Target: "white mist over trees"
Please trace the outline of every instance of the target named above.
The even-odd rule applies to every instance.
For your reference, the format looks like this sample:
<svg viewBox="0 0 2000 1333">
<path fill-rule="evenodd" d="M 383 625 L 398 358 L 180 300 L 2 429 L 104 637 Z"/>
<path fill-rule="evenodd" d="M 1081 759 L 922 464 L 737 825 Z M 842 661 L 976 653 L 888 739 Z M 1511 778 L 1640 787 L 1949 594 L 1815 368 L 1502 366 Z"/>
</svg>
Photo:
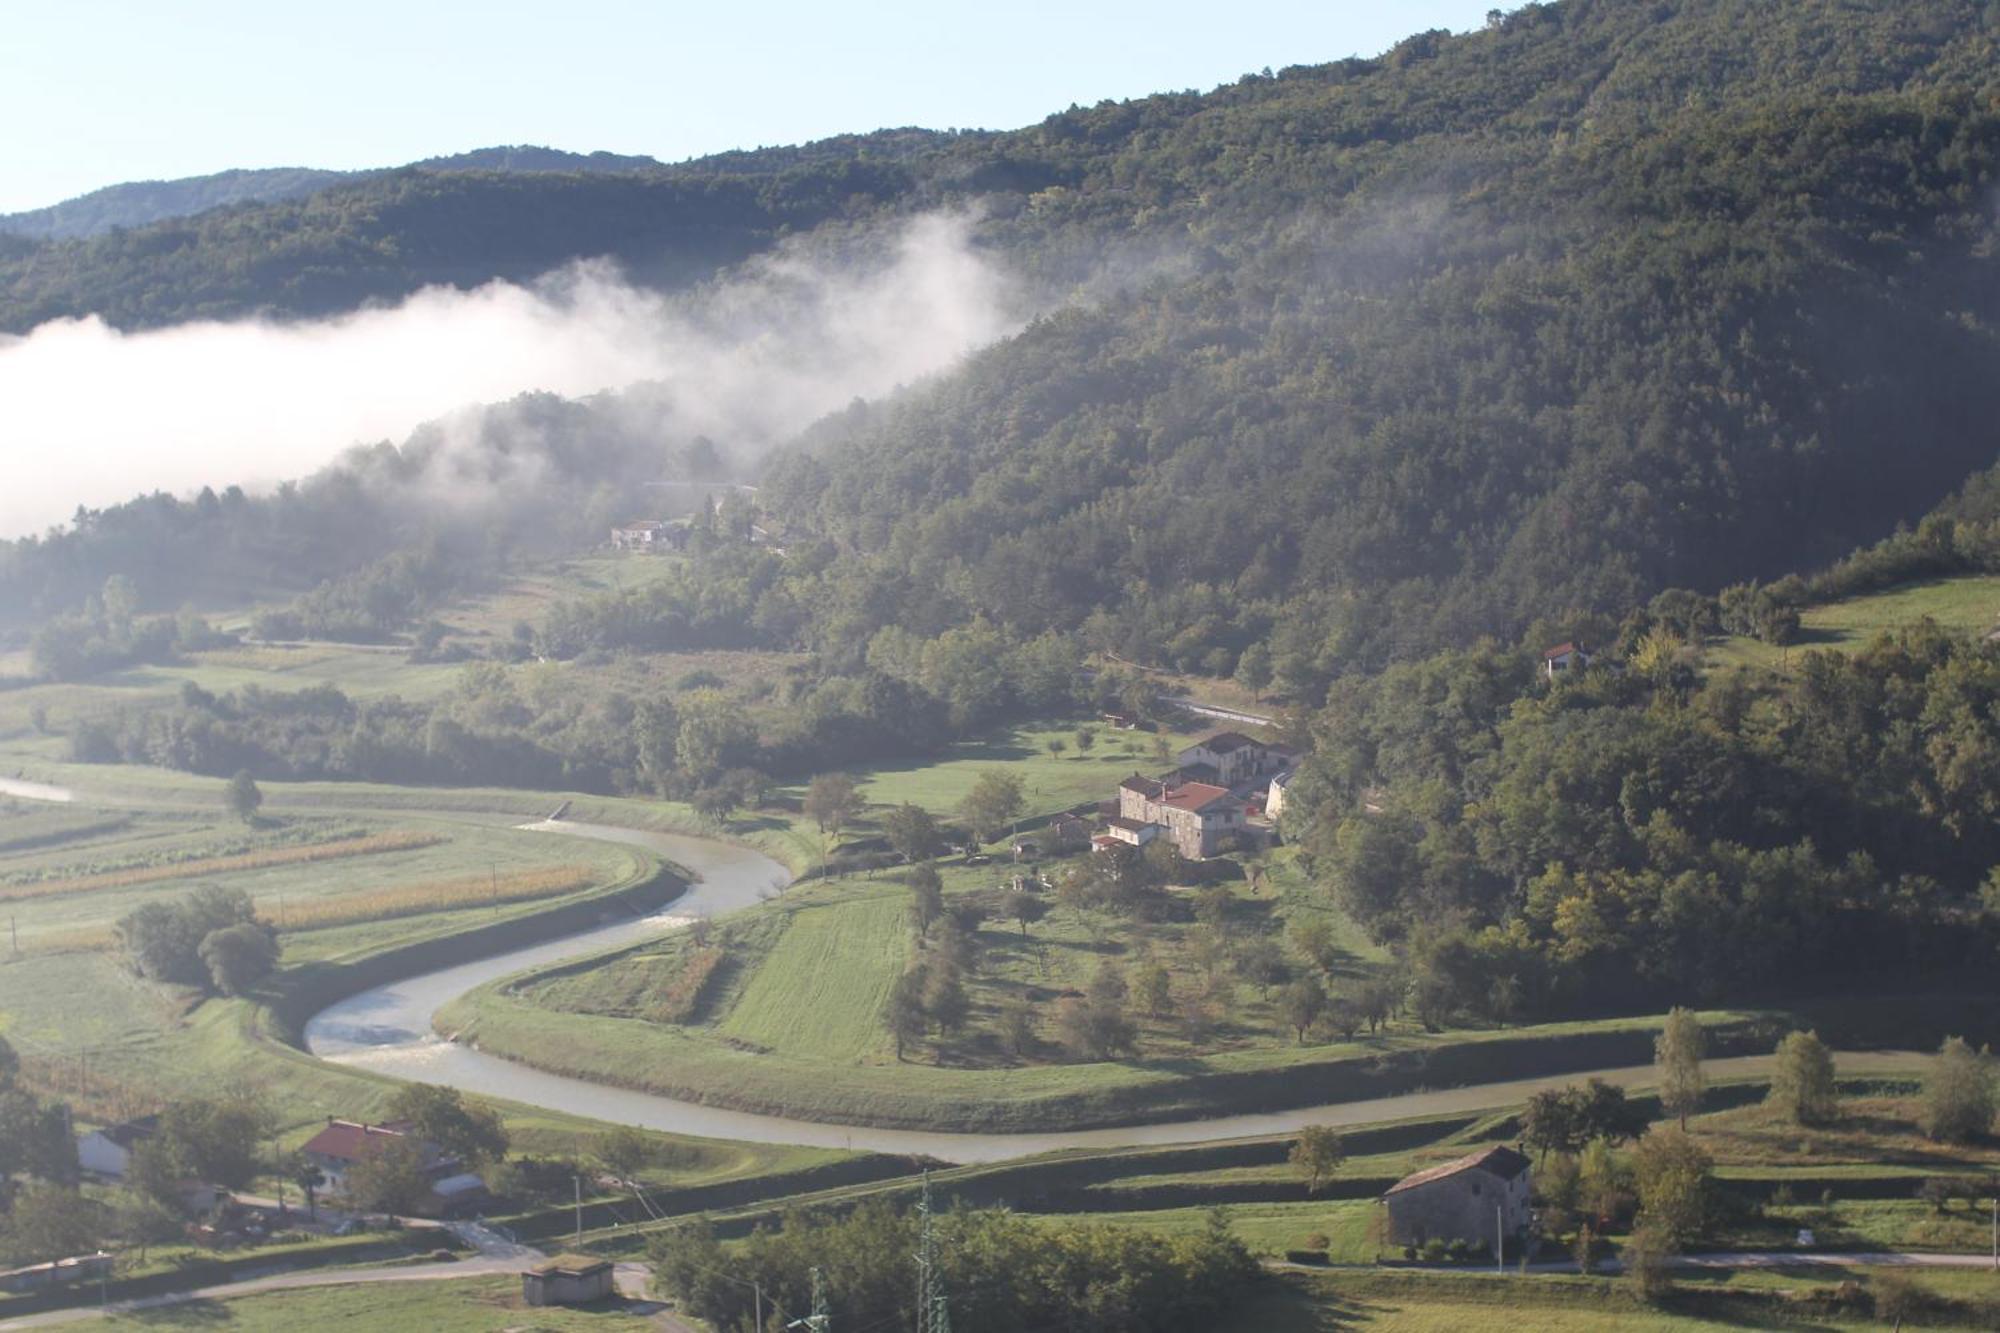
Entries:
<svg viewBox="0 0 2000 1333">
<path fill-rule="evenodd" d="M 1008 282 L 970 244 L 963 216 L 929 214 L 843 256 L 793 245 L 764 256 L 689 298 L 668 298 L 630 285 L 609 264 L 574 264 L 530 286 L 493 281 L 470 291 L 429 288 L 398 304 L 321 321 L 196 323 L 128 335 L 94 318 L 50 322 L 21 338 L 0 339 L 0 444 L 13 466 L 0 499 L 0 535 L 19 535 L 66 519 L 78 504 L 103 505 L 143 491 L 275 482 L 312 471 L 357 442 L 402 438 L 416 425 L 464 406 L 538 389 L 573 397 L 650 381 L 677 421 L 740 450 L 760 448 L 858 396 L 878 395 L 938 370 L 1016 326 L 1019 316 Z"/>
</svg>

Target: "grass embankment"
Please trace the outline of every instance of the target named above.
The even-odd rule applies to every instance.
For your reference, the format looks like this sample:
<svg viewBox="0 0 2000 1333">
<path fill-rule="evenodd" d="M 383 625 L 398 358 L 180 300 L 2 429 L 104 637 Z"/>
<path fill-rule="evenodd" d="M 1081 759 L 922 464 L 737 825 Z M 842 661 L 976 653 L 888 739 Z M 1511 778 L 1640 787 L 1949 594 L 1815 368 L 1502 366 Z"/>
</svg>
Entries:
<svg viewBox="0 0 2000 1333">
<path fill-rule="evenodd" d="M 1888 1326 L 1863 1309 L 1841 1305 L 1837 1286 L 1848 1281 L 1860 1292 L 1885 1280 L 1883 1272 L 1826 1274 L 1803 1269 L 1765 1274 L 1759 1282 L 1683 1286 L 1656 1308 L 1639 1304 L 1620 1283 L 1602 1278 L 1481 1274 L 1287 1273 L 1270 1278 L 1249 1294 L 1217 1333 L 1322 1333 L 1350 1329 L 1379 1333 L 1457 1333 L 1469 1329 L 1532 1329 L 1539 1333 L 1595 1333 L 1610 1328 L 1622 1333 L 1693 1333 L 1750 1328 L 1778 1330 L 1877 1329 Z M 1986 1323 L 1925 1321 L 1925 1327 L 1972 1328 Z M 1926 1275 L 1916 1281 L 1943 1294 L 1952 1286 Z"/>
<path fill-rule="evenodd" d="M 659 1327 L 650 1314 L 627 1312 L 619 1302 L 576 1310 L 559 1307 L 528 1308 L 522 1300 L 520 1278 L 510 1276 L 417 1280 L 314 1286 L 219 1299 L 203 1299 L 157 1310 L 109 1317 L 100 1326 L 109 1329 L 203 1328 L 251 1333 L 293 1333 L 297 1330 L 348 1327 L 366 1329 L 422 1329 L 430 1333 L 490 1333 L 497 1329 L 530 1329 L 552 1333 L 634 1333 Z"/>
<path fill-rule="evenodd" d="M 1781 648 L 1744 636 L 1725 636 L 1711 642 L 1706 657 L 1710 667 L 1753 667 L 1784 670 L 1805 651 L 1826 648 L 1851 653 L 1883 632 L 1905 627 L 1927 617 L 1947 629 L 1979 636 L 2000 626 L 2000 576 L 1972 576 L 1915 583 L 1802 610 L 1800 633 L 1794 644 Z"/>
</svg>

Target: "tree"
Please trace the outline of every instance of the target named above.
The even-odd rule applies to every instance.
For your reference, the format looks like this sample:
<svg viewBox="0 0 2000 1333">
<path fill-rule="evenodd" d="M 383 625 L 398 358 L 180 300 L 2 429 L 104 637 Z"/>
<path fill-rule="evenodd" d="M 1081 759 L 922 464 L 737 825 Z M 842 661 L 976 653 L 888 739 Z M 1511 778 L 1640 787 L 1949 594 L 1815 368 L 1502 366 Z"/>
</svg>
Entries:
<svg viewBox="0 0 2000 1333">
<path fill-rule="evenodd" d="M 93 1251 L 105 1234 L 106 1219 L 102 1208 L 82 1195 L 74 1188 L 39 1182 L 28 1186 L 14 1201 L 4 1229 L 5 1244 L 11 1258 L 19 1263 L 45 1262 Z"/>
<path fill-rule="evenodd" d="M 998 838 L 1024 808 L 1024 789 L 1020 776 L 1004 769 L 988 768 L 980 772 L 959 807 L 960 813 L 981 843 L 990 843 Z"/>
<path fill-rule="evenodd" d="M 1948 1037 L 1926 1070 L 1923 1082 L 1923 1127 L 1932 1140 L 1968 1142 L 1986 1134 L 1992 1128 L 1996 1112 L 1994 1073 L 1990 1055 L 1984 1051 L 1975 1052 L 1962 1037 Z"/>
<path fill-rule="evenodd" d="M 1164 1019 L 1173 1015 L 1174 1001 L 1171 974 L 1165 966 L 1156 960 L 1147 960 L 1136 969 L 1133 980 L 1133 989 L 1138 1001 L 1149 1015 L 1157 1019 Z"/>
<path fill-rule="evenodd" d="M 406 1137 L 386 1140 L 370 1155 L 349 1169 L 346 1179 L 346 1193 L 349 1200 L 361 1210 L 385 1212 L 394 1215 L 415 1212 L 431 1194 L 431 1178 L 418 1143 Z"/>
<path fill-rule="evenodd" d="M 1068 747 L 1067 741 L 1062 736 L 1050 736 L 1045 742 L 1045 747 L 1052 759 L 1059 759 Z"/>
<path fill-rule="evenodd" d="M 1303 1045 L 1306 1033 L 1324 1010 L 1327 1002 L 1326 992 L 1316 977 L 1306 976 L 1291 982 L 1281 991 L 1278 1004 L 1280 1013 L 1287 1024 L 1295 1029 L 1298 1043 Z"/>
<path fill-rule="evenodd" d="M 505 1157 L 510 1139 L 498 1115 L 488 1107 L 466 1103 L 457 1088 L 411 1082 L 400 1087 L 390 1102 L 391 1116 L 411 1122 L 414 1135 L 431 1142 L 469 1168 L 483 1162 L 496 1162 Z"/>
<path fill-rule="evenodd" d="M 593 1155 L 614 1176 L 621 1181 L 632 1181 L 660 1158 L 659 1142 L 643 1131 L 631 1126 L 620 1126 L 597 1136 L 593 1146 Z"/>
<path fill-rule="evenodd" d="M 1276 939 L 1267 935 L 1260 935 L 1246 941 L 1236 950 L 1236 967 L 1245 980 L 1257 987 L 1260 998 L 1268 998 L 1270 988 L 1284 983 L 1290 972 L 1283 949 Z M 1315 985 L 1319 984 L 1316 978 L 1308 977 Z"/>
<path fill-rule="evenodd" d="M 928 932 L 933 923 L 942 917 L 945 908 L 941 876 L 933 864 L 924 862 L 913 867 L 904 877 L 912 896 L 910 909 L 912 924 L 920 935 Z"/>
<path fill-rule="evenodd" d="M 1331 925 L 1319 914 L 1310 914 L 1295 920 L 1288 931 L 1292 948 L 1302 959 L 1321 970 L 1331 972 L 1337 957 L 1336 943 Z"/>
<path fill-rule="evenodd" d="M 320 1167 L 302 1153 L 292 1153 L 284 1161 L 284 1177 L 299 1187 L 307 1204 L 309 1217 L 316 1220 L 316 1206 L 317 1192 L 326 1184 L 326 1178 Z"/>
<path fill-rule="evenodd" d="M 942 1035 L 951 1035 L 962 1027 L 970 1012 L 970 1003 L 964 987 L 961 971 L 957 966 L 941 962 L 926 969 L 924 1004 L 926 1014 Z"/>
<path fill-rule="evenodd" d="M 1660 1078 L 1660 1103 L 1667 1113 L 1678 1118 L 1681 1128 L 1685 1130 L 1688 1117 L 1698 1110 L 1705 1085 L 1701 1064 L 1705 1047 L 1705 1034 L 1700 1022 L 1691 1011 L 1678 1006 L 1669 1011 L 1662 1030 L 1655 1042 L 1655 1062 Z"/>
<path fill-rule="evenodd" d="M 1093 750 L 1099 734 L 1095 728 L 1087 725 L 1077 727 L 1073 737 L 1076 748 L 1080 753 L 1087 754 Z"/>
<path fill-rule="evenodd" d="M 215 990 L 226 996 L 243 995 L 253 985 L 271 972 L 280 954 L 275 931 L 264 922 L 245 922 L 212 932 L 203 939 L 199 948 L 199 957 L 207 969 Z"/>
<path fill-rule="evenodd" d="M 1081 999 L 1072 997 L 1064 1000 L 1058 1009 L 1057 1024 L 1059 1037 L 1075 1058 L 1090 1060 L 1110 1059 L 1131 1051 L 1136 1044 L 1137 1032 L 1117 1001 L 1107 998 Z"/>
<path fill-rule="evenodd" d="M 816 776 L 810 781 L 803 803 L 803 812 L 814 820 L 821 834 L 830 834 L 837 839 L 842 827 L 856 816 L 863 807 L 858 785 L 851 775 L 836 772 Z"/>
<path fill-rule="evenodd" d="M 262 1171 L 257 1146 L 264 1140 L 266 1116 L 258 1106 L 240 1099 L 217 1100 L 192 1098 L 170 1104 L 161 1112 L 158 1132 L 145 1146 L 159 1159 L 152 1183 L 160 1200 L 173 1205 L 179 1181 L 190 1178 L 231 1189 L 245 1189 Z"/>
<path fill-rule="evenodd" d="M 1030 925 L 1043 919 L 1048 913 L 1048 904 L 1038 895 L 1020 887 L 1009 891 L 1002 901 L 1001 910 L 1003 916 L 1018 923 L 1022 936 L 1026 937 Z"/>
<path fill-rule="evenodd" d="M 908 1044 L 922 1040 L 928 1030 L 929 1020 L 924 998 L 924 979 L 920 969 L 912 969 L 903 973 L 892 988 L 884 1013 L 885 1025 L 894 1042 L 896 1059 L 902 1062 Z"/>
<path fill-rule="evenodd" d="M 1803 1125 L 1821 1125 L 1831 1122 L 1838 1115 L 1838 1095 L 1833 1057 L 1814 1032 L 1794 1031 L 1781 1040 L 1776 1050 L 1772 1079 L 1765 1103 L 1790 1121 Z"/>
<path fill-rule="evenodd" d="M 1323 1178 L 1332 1174 L 1346 1159 L 1344 1140 L 1333 1127 L 1322 1125 L 1310 1125 L 1302 1128 L 1287 1157 L 1291 1165 L 1307 1173 L 1309 1178 L 1308 1193 L 1315 1194 Z"/>
<path fill-rule="evenodd" d="M 926 861 L 944 851 L 944 839 L 936 821 L 927 811 L 911 803 L 905 803 L 884 815 L 882 822 L 884 832 L 893 848 L 908 861 Z"/>
<path fill-rule="evenodd" d="M 1035 1040 L 1034 1011 L 1025 998 L 1016 995 L 1002 1005 L 1000 1013 L 1000 1035 L 1004 1047 L 1017 1058 L 1026 1056 L 1033 1048 Z"/>
<path fill-rule="evenodd" d="M 1636 1299 L 1645 1304 L 1657 1304 L 1672 1290 L 1672 1282 L 1667 1260 L 1678 1250 L 1670 1229 L 1648 1220 L 1635 1228 L 1620 1252 L 1623 1280 Z"/>
<path fill-rule="evenodd" d="M 246 824 L 254 822 L 263 800 L 261 791 L 248 770 L 238 770 L 229 780 L 225 793 L 227 805 L 230 811 Z"/>
<path fill-rule="evenodd" d="M 1674 1245 L 1684 1245 L 1703 1237 L 1713 1209 L 1713 1160 L 1690 1135 L 1674 1127 L 1653 1129 L 1640 1140 L 1633 1155 L 1633 1168 L 1642 1222 L 1657 1227 Z"/>
</svg>

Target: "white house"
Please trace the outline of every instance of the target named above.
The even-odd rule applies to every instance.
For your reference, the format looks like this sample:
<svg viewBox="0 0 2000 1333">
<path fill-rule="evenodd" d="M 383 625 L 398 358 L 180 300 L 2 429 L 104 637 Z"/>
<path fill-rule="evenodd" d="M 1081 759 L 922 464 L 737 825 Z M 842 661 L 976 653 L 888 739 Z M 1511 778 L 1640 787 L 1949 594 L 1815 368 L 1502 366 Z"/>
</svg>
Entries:
<svg viewBox="0 0 2000 1333">
<path fill-rule="evenodd" d="M 1566 642 L 1546 649 L 1543 655 L 1544 666 L 1547 677 L 1553 680 L 1568 672 L 1583 670 L 1591 664 L 1592 656 L 1583 646 L 1574 642 Z"/>
<path fill-rule="evenodd" d="M 1179 752 L 1178 761 L 1183 768 L 1205 767 L 1213 770 L 1220 785 L 1231 789 L 1240 788 L 1258 778 L 1277 772 L 1293 762 L 1295 756 L 1291 747 L 1257 741 L 1233 730 L 1214 734 Z"/>
<path fill-rule="evenodd" d="M 123 1179 L 129 1169 L 133 1152 L 137 1145 L 153 1137 L 158 1131 L 158 1116 L 149 1115 L 92 1131 L 80 1137 L 77 1143 L 78 1166 L 86 1173 L 108 1179 Z"/>
</svg>

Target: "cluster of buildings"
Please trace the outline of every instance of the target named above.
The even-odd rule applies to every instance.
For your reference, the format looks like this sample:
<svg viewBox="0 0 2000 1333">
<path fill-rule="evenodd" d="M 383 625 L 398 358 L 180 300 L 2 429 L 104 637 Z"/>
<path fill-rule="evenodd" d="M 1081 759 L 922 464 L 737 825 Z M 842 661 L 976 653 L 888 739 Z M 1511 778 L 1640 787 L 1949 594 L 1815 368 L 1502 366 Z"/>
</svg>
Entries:
<svg viewBox="0 0 2000 1333">
<path fill-rule="evenodd" d="M 437 1216 L 464 1215 L 487 1199 L 484 1180 L 435 1143 L 415 1135 L 413 1126 L 403 1120 L 379 1124 L 331 1118 L 301 1149 L 302 1155 L 320 1171 L 324 1196 L 335 1201 L 348 1193 L 351 1172 L 393 1144 L 411 1142 L 432 1188 L 418 1213 Z M 123 1180 L 131 1169 L 134 1151 L 159 1132 L 159 1117 L 149 1115 L 90 1131 L 77 1139 L 78 1164 L 86 1174 L 105 1180 Z M 189 1181 L 183 1197 L 191 1212 L 207 1212 L 218 1202 L 219 1192 L 212 1186 Z"/>
<path fill-rule="evenodd" d="M 1176 769 L 1155 778 L 1135 773 L 1120 784 L 1114 808 L 1105 810 L 1101 830 L 1092 840 L 1099 849 L 1123 844 L 1140 848 L 1164 838 L 1188 859 L 1207 859 L 1239 844 L 1246 835 L 1254 836 L 1253 813 L 1274 817 L 1273 800 L 1282 806 L 1283 792 L 1299 756 L 1290 746 L 1257 740 L 1237 732 L 1224 730 L 1178 752 Z"/>
</svg>

